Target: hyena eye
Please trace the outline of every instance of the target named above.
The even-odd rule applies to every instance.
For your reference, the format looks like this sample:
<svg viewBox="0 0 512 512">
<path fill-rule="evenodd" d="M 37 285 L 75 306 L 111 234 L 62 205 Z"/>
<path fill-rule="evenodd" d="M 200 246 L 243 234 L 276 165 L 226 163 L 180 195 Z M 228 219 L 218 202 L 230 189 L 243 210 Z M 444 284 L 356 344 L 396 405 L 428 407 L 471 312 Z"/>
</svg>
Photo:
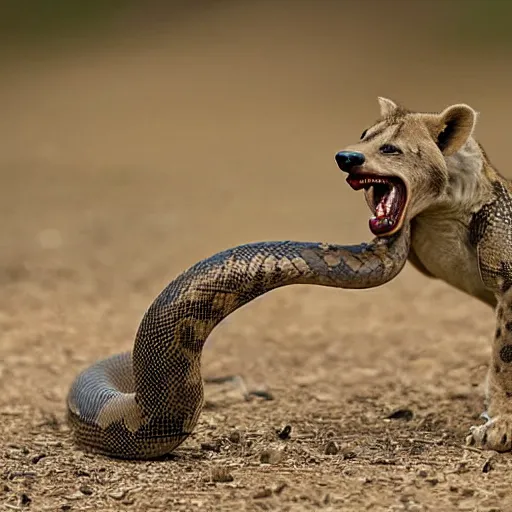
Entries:
<svg viewBox="0 0 512 512">
<path fill-rule="evenodd" d="M 383 154 L 402 154 L 402 151 L 397 147 L 393 145 L 389 144 L 383 144 L 379 149 L 379 151 Z"/>
<path fill-rule="evenodd" d="M 365 129 L 360 137 L 360 140 L 364 139 L 364 138 L 366 135 L 368 130 L 366 129 Z"/>
</svg>

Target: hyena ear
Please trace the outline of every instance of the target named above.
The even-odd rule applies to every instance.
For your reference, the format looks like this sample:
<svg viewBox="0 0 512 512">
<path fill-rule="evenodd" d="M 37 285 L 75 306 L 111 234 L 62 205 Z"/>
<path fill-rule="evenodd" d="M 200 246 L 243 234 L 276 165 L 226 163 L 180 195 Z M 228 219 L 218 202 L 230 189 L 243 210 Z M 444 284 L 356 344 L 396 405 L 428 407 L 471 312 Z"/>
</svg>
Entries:
<svg viewBox="0 0 512 512">
<path fill-rule="evenodd" d="M 382 117 L 386 117 L 390 115 L 395 111 L 398 109 L 398 105 L 390 99 L 382 97 L 378 97 L 378 100 L 380 108 L 381 115 Z"/>
<path fill-rule="evenodd" d="M 476 123 L 477 115 L 476 110 L 465 104 L 457 104 L 447 108 L 439 115 L 436 129 L 433 135 L 440 150 L 446 156 L 453 154 L 462 148 L 472 134 Z"/>
</svg>

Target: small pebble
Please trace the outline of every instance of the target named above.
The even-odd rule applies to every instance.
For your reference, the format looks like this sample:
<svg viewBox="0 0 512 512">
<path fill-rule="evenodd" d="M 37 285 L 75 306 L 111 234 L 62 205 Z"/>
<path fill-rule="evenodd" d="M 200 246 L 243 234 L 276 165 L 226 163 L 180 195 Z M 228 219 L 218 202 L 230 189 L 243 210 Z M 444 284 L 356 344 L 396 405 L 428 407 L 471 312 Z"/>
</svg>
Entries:
<svg viewBox="0 0 512 512">
<path fill-rule="evenodd" d="M 283 455 L 281 450 L 271 449 L 267 450 L 265 450 L 261 452 L 260 457 L 260 462 L 264 464 L 275 464 L 281 461 Z"/>
<path fill-rule="evenodd" d="M 235 444 L 236 444 L 240 443 L 241 439 L 241 435 L 239 431 L 235 430 L 236 431 L 231 432 L 228 437 L 229 441 Z"/>
<path fill-rule="evenodd" d="M 16 471 L 8 474 L 8 476 L 9 480 L 13 480 L 17 478 L 34 478 L 34 480 L 37 476 L 38 475 L 34 472 L 20 471 Z"/>
<path fill-rule="evenodd" d="M 213 443 L 201 443 L 201 450 L 206 451 L 211 451 L 216 453 L 220 452 L 220 443 L 217 441 Z"/>
<path fill-rule="evenodd" d="M 253 497 L 255 499 L 260 499 L 267 498 L 272 496 L 272 490 L 268 488 L 264 488 L 254 494 Z"/>
<path fill-rule="evenodd" d="M 88 496 L 93 494 L 93 492 L 92 488 L 86 485 L 82 485 L 79 489 L 81 493 Z"/>
<path fill-rule="evenodd" d="M 81 500 L 84 496 L 81 492 L 77 491 L 74 492 L 74 493 L 67 495 L 64 497 L 68 500 L 72 500 L 73 501 L 77 500 Z"/>
<path fill-rule="evenodd" d="M 286 440 L 290 438 L 290 436 L 292 429 L 291 425 L 287 425 L 278 433 L 278 437 L 282 440 Z"/>
<path fill-rule="evenodd" d="M 386 419 L 395 420 L 400 420 L 409 421 L 413 419 L 414 415 L 413 411 L 409 409 L 396 409 L 388 415 L 387 414 Z"/>
<path fill-rule="evenodd" d="M 40 460 L 46 457 L 47 456 L 43 453 L 35 456 L 31 459 L 31 461 L 33 464 L 37 464 Z"/>
<path fill-rule="evenodd" d="M 489 472 L 494 468 L 493 465 L 493 457 L 490 457 L 490 458 L 486 460 L 482 468 L 482 472 L 484 473 L 488 473 Z"/>
<path fill-rule="evenodd" d="M 120 490 L 116 491 L 113 491 L 109 493 L 109 495 L 112 499 L 117 500 L 121 500 L 126 496 L 127 492 L 126 490 Z"/>
<path fill-rule="evenodd" d="M 21 506 L 28 506 L 31 502 L 32 501 L 30 497 L 25 493 L 22 493 L 19 498 L 19 502 Z"/>
<path fill-rule="evenodd" d="M 282 482 L 275 488 L 274 493 L 278 495 L 282 493 L 285 488 L 289 486 L 284 482 Z"/>
<path fill-rule="evenodd" d="M 357 457 L 357 453 L 352 450 L 348 449 L 349 448 L 344 448 L 342 451 L 343 459 L 345 460 L 349 460 L 353 459 Z"/>
<path fill-rule="evenodd" d="M 339 448 L 338 444 L 335 441 L 331 440 L 326 444 L 324 452 L 327 455 L 335 455 L 339 453 Z"/>
<path fill-rule="evenodd" d="M 234 479 L 229 470 L 223 467 L 217 467 L 212 470 L 211 476 L 211 480 L 214 482 L 223 483 L 232 482 Z"/>
</svg>

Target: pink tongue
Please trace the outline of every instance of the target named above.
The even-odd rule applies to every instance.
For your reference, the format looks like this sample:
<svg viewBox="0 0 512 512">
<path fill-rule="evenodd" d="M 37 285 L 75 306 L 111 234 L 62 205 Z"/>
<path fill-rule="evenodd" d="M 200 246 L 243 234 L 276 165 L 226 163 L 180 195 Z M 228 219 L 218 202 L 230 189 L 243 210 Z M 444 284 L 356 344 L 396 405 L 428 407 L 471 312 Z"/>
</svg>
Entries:
<svg viewBox="0 0 512 512">
<path fill-rule="evenodd" d="M 393 221 L 388 217 L 372 217 L 369 222 L 371 231 L 375 234 L 384 233 L 390 230 L 393 226 Z"/>
<path fill-rule="evenodd" d="M 370 226 L 373 233 L 387 232 L 393 225 L 394 219 L 391 218 L 392 210 L 396 195 L 396 191 L 395 187 L 392 187 L 389 193 L 384 196 L 376 207 L 375 215 L 370 220 Z"/>
</svg>

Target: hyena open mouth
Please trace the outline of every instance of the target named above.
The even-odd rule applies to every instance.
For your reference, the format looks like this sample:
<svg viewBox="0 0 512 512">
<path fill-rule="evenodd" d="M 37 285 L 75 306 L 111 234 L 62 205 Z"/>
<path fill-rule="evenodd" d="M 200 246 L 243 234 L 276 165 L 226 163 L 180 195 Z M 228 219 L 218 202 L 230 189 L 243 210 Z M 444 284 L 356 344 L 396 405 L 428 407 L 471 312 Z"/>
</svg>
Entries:
<svg viewBox="0 0 512 512">
<path fill-rule="evenodd" d="M 389 177 L 365 174 L 357 173 L 359 174 L 349 174 L 346 181 L 354 190 L 365 189 L 365 192 L 368 204 L 373 208 L 374 215 L 369 222 L 369 226 L 372 233 L 379 236 L 390 236 L 401 228 L 407 203 L 407 190 L 403 181 L 396 177 Z"/>
</svg>

